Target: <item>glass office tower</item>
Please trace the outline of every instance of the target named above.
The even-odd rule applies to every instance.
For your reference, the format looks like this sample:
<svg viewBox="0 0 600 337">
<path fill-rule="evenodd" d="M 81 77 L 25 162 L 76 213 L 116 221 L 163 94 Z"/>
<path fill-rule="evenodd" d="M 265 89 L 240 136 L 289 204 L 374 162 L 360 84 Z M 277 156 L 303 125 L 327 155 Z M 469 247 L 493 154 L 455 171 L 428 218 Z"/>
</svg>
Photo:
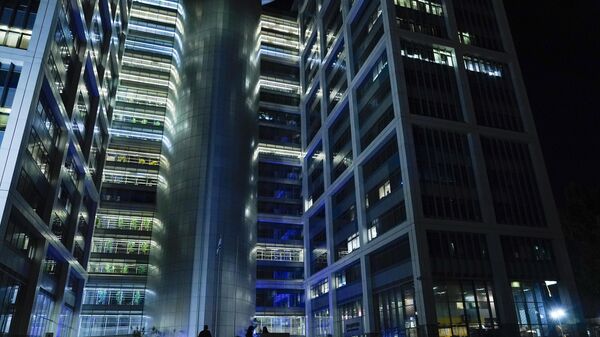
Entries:
<svg viewBox="0 0 600 337">
<path fill-rule="evenodd" d="M 574 284 L 530 109 L 501 0 L 305 0 L 300 3 L 302 147 L 305 154 L 303 177 L 306 290 L 311 295 L 306 304 L 308 336 L 354 336 L 370 332 L 388 336 L 506 336 L 548 336 L 556 323 L 548 314 L 558 306 L 567 309 L 569 323 L 577 316 Z"/>
<path fill-rule="evenodd" d="M 260 82 L 260 103 L 258 117 L 259 131 L 257 248 L 256 318 L 257 330 L 265 326 L 272 332 L 285 332 L 295 336 L 305 336 L 304 306 L 305 296 L 303 283 L 304 277 L 304 257 L 302 216 L 301 175 L 300 111 L 299 38 L 295 13 L 281 14 L 266 6 L 261 17 Z"/>
<path fill-rule="evenodd" d="M 131 334 L 136 328 L 150 330 L 144 308 L 150 249 L 156 247 L 151 240 L 152 229 L 160 224 L 156 216 L 156 191 L 158 183 L 162 135 L 166 110 L 173 108 L 172 97 L 177 75 L 173 61 L 175 57 L 174 45 L 178 15 L 178 1 L 134 0 L 131 11 L 129 26 L 112 124 L 110 131 L 111 139 L 108 149 L 102 188 L 100 195 L 101 204 L 96 217 L 94 235 L 90 260 L 88 267 L 89 278 L 85 288 L 79 336 L 103 336 Z"/>
<path fill-rule="evenodd" d="M 0 257 L 0 335 L 44 336 L 47 332 L 59 336 L 74 335 L 80 314 L 84 283 L 88 276 L 86 269 L 91 247 L 92 234 L 107 149 L 110 124 L 114 114 L 114 104 L 131 3 L 124 0 L 66 1 L 13 0 L 0 2 Z"/>
<path fill-rule="evenodd" d="M 258 154 L 258 124 L 260 7 L 260 1 L 216 0 L 180 0 L 181 22 L 177 24 L 181 31 L 181 58 L 177 65 L 181 80 L 177 88 L 176 110 L 166 113 L 164 131 L 160 177 L 157 196 L 158 214 L 163 227 L 152 230 L 152 239 L 157 245 L 150 250 L 150 265 L 148 280 L 149 294 L 144 301 L 153 325 L 165 332 L 175 331 L 187 336 L 196 336 L 206 323 L 216 336 L 235 336 L 244 334 L 255 312 L 256 230 L 256 181 Z"/>
</svg>

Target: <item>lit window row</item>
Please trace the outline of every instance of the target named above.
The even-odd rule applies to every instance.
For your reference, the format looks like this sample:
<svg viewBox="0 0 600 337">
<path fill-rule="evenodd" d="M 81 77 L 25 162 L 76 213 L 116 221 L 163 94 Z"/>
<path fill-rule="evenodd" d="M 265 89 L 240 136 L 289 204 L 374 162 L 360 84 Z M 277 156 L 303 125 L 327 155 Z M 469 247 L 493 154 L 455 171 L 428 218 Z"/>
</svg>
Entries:
<svg viewBox="0 0 600 337">
<path fill-rule="evenodd" d="M 144 52 L 157 54 L 169 57 L 177 52 L 173 47 L 163 46 L 158 45 L 155 43 L 149 43 L 137 41 L 134 41 L 128 38 L 125 43 L 126 49 L 133 50 L 137 52 Z"/>
<path fill-rule="evenodd" d="M 465 56 L 464 59 L 465 68 L 469 71 L 477 72 L 481 73 L 486 74 L 493 77 L 502 77 L 502 72 L 501 67 L 491 62 L 485 60 L 467 56 Z"/>
<path fill-rule="evenodd" d="M 83 304 L 100 305 L 143 305 L 145 297 L 145 289 L 134 289 L 90 288 L 86 288 L 84 293 Z"/>
<path fill-rule="evenodd" d="M 93 243 L 92 250 L 93 253 L 125 254 L 145 255 L 149 255 L 151 245 L 151 241 L 147 240 L 134 240 L 103 238 L 95 238 Z"/>
<path fill-rule="evenodd" d="M 454 63 L 451 51 L 449 51 L 433 48 L 433 59 L 427 55 L 425 55 L 417 50 L 409 50 L 401 49 L 401 55 L 409 58 L 417 59 L 428 62 L 450 66 L 454 67 Z"/>
<path fill-rule="evenodd" d="M 260 51 L 261 54 L 268 55 L 273 57 L 284 58 L 294 62 L 298 61 L 299 58 L 297 49 L 292 52 L 289 50 L 262 45 Z"/>
<path fill-rule="evenodd" d="M 26 49 L 28 48 L 40 1 L 38 0 L 30 1 L 0 1 L 0 46 L 5 46 L 13 48 Z"/>
<path fill-rule="evenodd" d="M 300 94 L 300 85 L 296 83 L 292 82 L 283 82 L 279 79 L 271 77 L 261 76 L 259 84 L 261 86 L 273 90 L 294 94 Z"/>
<path fill-rule="evenodd" d="M 143 114 L 131 112 L 123 113 L 120 109 L 119 112 L 114 114 L 114 120 L 119 121 L 126 122 L 143 126 L 151 126 L 158 127 L 162 126 L 163 120 L 164 122 L 164 117 L 160 116 Z"/>
<path fill-rule="evenodd" d="M 311 294 L 311 299 L 313 299 L 321 296 L 328 293 L 329 291 L 329 284 L 328 279 L 323 279 L 318 283 L 312 286 L 310 296 Z"/>
<path fill-rule="evenodd" d="M 140 231 L 151 231 L 154 225 L 158 220 L 151 217 L 141 217 L 121 215 L 115 215 L 99 214 L 96 219 L 96 228 L 109 229 L 137 230 Z"/>
<path fill-rule="evenodd" d="M 267 43 L 282 46 L 289 48 L 298 49 L 299 45 L 297 41 L 287 36 L 276 35 L 276 34 L 263 33 L 262 35 L 261 33 L 261 43 Z"/>
<path fill-rule="evenodd" d="M 296 148 L 264 143 L 260 143 L 258 147 L 258 152 L 261 154 L 267 154 L 267 155 L 271 154 L 280 156 L 296 158 L 302 158 L 304 155 L 302 151 Z"/>
<path fill-rule="evenodd" d="M 269 246 L 259 245 L 257 248 L 257 260 L 276 261 L 282 261 L 303 262 L 303 249 L 299 248 L 280 246 Z"/>
<path fill-rule="evenodd" d="M 103 176 L 103 182 L 107 183 L 120 184 L 124 184 L 140 186 L 157 186 L 159 178 L 157 173 L 142 173 L 140 172 L 136 173 L 124 171 L 105 170 Z"/>
<path fill-rule="evenodd" d="M 124 66 L 133 66 L 139 68 L 149 69 L 168 72 L 171 70 L 172 66 L 170 62 L 166 62 L 160 58 L 145 59 L 136 54 L 135 53 L 135 57 L 124 54 L 122 64 Z"/>
<path fill-rule="evenodd" d="M 170 83 L 171 82 L 167 79 L 161 79 L 154 77 L 152 77 L 146 74 L 142 75 L 134 75 L 130 73 L 124 72 L 121 75 L 121 79 L 133 82 L 145 84 L 151 84 L 155 86 L 169 87 Z"/>
<path fill-rule="evenodd" d="M 154 96 L 155 92 L 147 91 L 143 93 L 127 92 L 127 88 L 123 87 L 119 91 L 117 95 L 117 100 L 121 102 L 125 102 L 135 104 L 141 104 L 155 106 L 165 108 L 167 104 L 167 101 L 165 97 L 160 97 Z"/>
<path fill-rule="evenodd" d="M 146 21 L 159 22 L 167 24 L 175 25 L 177 21 L 177 13 L 173 12 L 172 13 L 164 14 L 167 11 L 161 11 L 164 13 L 159 13 L 153 12 L 146 8 L 142 10 L 135 7 L 131 11 L 131 16 L 130 14 L 131 19 L 138 19 Z"/>
<path fill-rule="evenodd" d="M 151 141 L 162 141 L 163 139 L 162 135 L 158 134 L 153 134 L 146 132 L 142 132 L 126 130 L 116 129 L 112 128 L 108 130 L 113 137 L 120 137 L 136 139 Z"/>
<path fill-rule="evenodd" d="M 147 326 L 149 318 L 138 314 L 114 314 L 88 315 L 80 315 L 81 322 L 79 332 L 81 336 L 111 336 L 122 335 L 120 336 L 131 335 L 132 331 L 133 331 L 141 326 Z"/>
<path fill-rule="evenodd" d="M 148 266 L 145 264 L 125 263 L 103 262 L 90 262 L 88 268 L 88 273 L 114 274 L 131 275 L 147 275 L 148 270 Z"/>
<path fill-rule="evenodd" d="M 257 328 L 262 327 L 266 327 L 270 333 L 287 333 L 293 336 L 305 336 L 305 320 L 304 316 L 255 316 Z"/>
<path fill-rule="evenodd" d="M 157 154 L 143 153 L 130 151 L 120 150 L 116 150 L 112 149 L 107 153 L 107 157 L 106 161 L 110 162 L 129 163 L 146 165 L 153 166 L 159 166 L 159 155 Z"/>
<path fill-rule="evenodd" d="M 395 0 L 395 5 L 423 12 L 434 15 L 441 16 L 443 15 L 442 5 L 438 3 L 432 1 L 422 0 Z"/>
<path fill-rule="evenodd" d="M 164 122 L 164 108 L 161 108 L 149 105 L 140 105 L 133 107 L 128 105 L 125 109 L 117 107 L 113 113 L 114 118 L 118 120 L 131 120 L 132 118 L 141 119 L 140 120 L 146 119 L 149 121 L 155 121 Z"/>
<path fill-rule="evenodd" d="M 175 34 L 175 28 L 173 27 L 161 25 L 155 25 L 151 24 L 149 25 L 139 24 L 139 22 L 135 22 L 137 23 L 132 23 L 128 26 L 130 34 L 134 31 L 139 34 L 139 33 L 151 35 L 164 36 L 173 37 Z M 146 40 L 155 41 L 156 43 L 166 45 L 168 42 L 157 39 L 149 38 L 147 36 L 142 39 Z"/>
<path fill-rule="evenodd" d="M 280 31 L 285 33 L 292 34 L 297 36 L 299 34 L 299 30 L 297 26 L 296 22 L 279 18 L 268 16 L 263 15 L 261 18 L 261 28 L 267 28 L 273 30 Z"/>
</svg>

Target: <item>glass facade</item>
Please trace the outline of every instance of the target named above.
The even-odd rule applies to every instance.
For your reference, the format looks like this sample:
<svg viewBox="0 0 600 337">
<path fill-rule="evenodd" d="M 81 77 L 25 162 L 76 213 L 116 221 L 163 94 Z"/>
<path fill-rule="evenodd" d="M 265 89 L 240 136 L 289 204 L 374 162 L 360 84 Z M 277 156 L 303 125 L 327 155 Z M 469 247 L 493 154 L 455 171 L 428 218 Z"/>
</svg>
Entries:
<svg viewBox="0 0 600 337">
<path fill-rule="evenodd" d="M 444 11 L 442 1 L 436 0 L 394 0 L 395 7 L 396 21 L 399 27 L 404 30 L 436 37 L 446 37 L 447 35 Z"/>
<path fill-rule="evenodd" d="M 476 58 L 471 56 L 464 56 L 464 66 L 467 72 L 475 113 L 479 125 L 515 131 L 523 131 L 523 124 L 520 111 L 514 90 L 508 65 L 480 58 Z"/>
<path fill-rule="evenodd" d="M 263 6 L 260 25 L 260 60 L 261 64 L 260 77 L 260 95 L 258 119 L 259 131 L 258 182 L 258 197 L 256 291 L 256 311 L 254 322 L 258 333 L 266 326 L 271 333 L 288 333 L 293 336 L 306 336 L 305 307 L 305 292 L 302 286 L 304 278 L 304 261 L 303 228 L 301 218 L 303 211 L 302 196 L 301 137 L 301 121 L 299 109 L 300 102 L 299 29 L 295 17 L 283 15 L 269 6 Z"/>
<path fill-rule="evenodd" d="M 373 303 L 375 310 L 375 326 L 377 331 L 381 331 L 381 335 L 385 337 L 392 336 L 417 336 L 417 322 L 415 301 L 414 290 L 411 284 L 400 285 L 389 288 L 380 289 L 373 292 Z"/>
<path fill-rule="evenodd" d="M 494 9 L 493 1 L 485 0 L 462 0 L 455 2 L 454 7 L 455 5 L 457 28 L 460 42 L 467 45 L 472 45 L 484 48 L 501 51 L 504 49 Z"/>
<path fill-rule="evenodd" d="M 546 222 L 539 191 L 527 145 L 523 143 L 486 137 L 482 139 L 482 143 L 486 165 L 493 197 L 496 219 L 498 223 L 538 227 L 544 227 Z"/>
<path fill-rule="evenodd" d="M 552 336 L 551 330 L 554 329 L 556 324 L 550 316 L 550 311 L 555 307 L 560 307 L 561 302 L 558 293 L 558 282 L 554 281 L 513 281 L 511 284 L 513 299 L 518 320 L 519 329 L 520 335 L 529 334 L 537 336 Z"/>
<path fill-rule="evenodd" d="M 300 69 L 304 164 L 303 178 L 306 290 L 310 295 L 306 302 L 307 330 L 314 336 L 357 336 L 371 333 L 383 336 L 509 336 L 524 335 L 547 336 L 551 323 L 527 311 L 541 301 L 516 299 L 511 282 L 541 285 L 548 281 L 566 293 L 572 293 L 574 284 L 554 283 L 558 275 L 569 276 L 568 262 L 558 234 L 544 235 L 557 229 L 548 184 L 544 177 L 539 146 L 534 134 L 521 79 L 501 4 L 490 0 L 438 0 L 304 1 L 299 3 L 299 24 L 301 31 Z M 552 295 L 553 305 L 568 305 L 569 300 Z"/>
<path fill-rule="evenodd" d="M 10 113 L 20 76 L 21 67 L 11 63 L 1 62 L 0 60 L 0 145 L 2 141 L 5 129 L 6 130 Z"/>
<path fill-rule="evenodd" d="M 99 195 L 116 93 L 131 3 L 124 0 L 108 0 L 86 1 L 82 7 L 67 1 L 13 0 L 0 2 L 0 110 L 0 156 L 2 163 L 0 209 L 0 275 L 0 334 L 26 336 L 75 336 L 83 298 L 83 286 L 89 275 L 85 272 L 92 249 L 92 236 L 94 221 L 100 200 Z"/>
<path fill-rule="evenodd" d="M 456 68 L 453 55 L 451 51 L 405 41 L 402 41 L 402 52 L 408 94 L 409 110 L 412 114 L 420 115 L 456 121 L 463 121 L 463 115 L 456 77 Z"/>
<path fill-rule="evenodd" d="M 136 329 L 150 330 L 144 308 L 151 249 L 158 247 L 151 240 L 153 229 L 162 224 L 156 217 L 156 197 L 161 159 L 162 133 L 165 126 L 165 112 L 172 104 L 172 94 L 176 73 L 173 61 L 176 56 L 174 46 L 178 16 L 177 1 L 142 1 L 135 0 L 132 4 L 128 35 L 125 44 L 120 76 L 120 85 L 110 89 L 115 91 L 115 107 L 112 112 L 111 141 L 106 151 L 106 162 L 103 174 L 103 187 L 100 194 L 101 204 L 95 220 L 95 228 L 88 270 L 89 276 L 84 295 L 79 331 L 79 336 L 104 336 L 118 334 L 131 334 Z"/>
<path fill-rule="evenodd" d="M 235 313 L 252 316 L 257 328 L 297 336 L 503 336 L 551 336 L 555 325 L 549 313 L 554 307 L 571 307 L 575 304 L 568 263 L 525 94 L 501 4 L 491 0 L 296 0 L 297 12 L 284 13 L 264 4 L 256 40 L 230 41 L 237 46 L 261 45 L 256 59 L 247 56 L 252 47 L 226 60 L 236 74 L 247 73 L 245 86 L 231 87 L 232 96 L 247 95 L 230 110 L 241 120 L 248 117 L 257 124 L 257 138 L 249 132 L 249 119 L 242 125 L 204 113 L 208 95 L 225 92 L 220 80 L 186 91 L 206 68 L 204 49 L 189 41 L 181 29 L 194 32 L 197 22 L 184 20 L 198 2 L 171 0 L 120 0 L 66 1 L 13 0 L 0 3 L 0 48 L 11 48 L 11 60 L 0 54 L 0 156 L 8 158 L 0 179 L 0 241 L 0 335 L 112 336 L 133 334 L 137 328 L 149 332 L 153 325 L 179 326 L 173 317 L 184 317 L 191 326 L 203 317 L 223 333 L 230 302 L 215 306 L 217 313 L 188 314 L 201 301 L 228 271 L 232 247 L 252 252 L 233 272 L 246 283 L 236 284 Z M 241 210 L 251 232 L 245 242 L 223 243 L 238 234 L 198 232 L 184 213 L 214 194 L 214 210 L 189 212 L 227 219 L 209 231 L 226 228 L 243 191 L 249 192 Z M 202 272 L 212 271 L 198 288 L 182 289 L 205 275 L 178 280 L 177 265 L 158 266 L 162 257 L 179 260 L 184 255 L 190 262 L 180 268 L 191 268 L 202 256 Z M 185 251 L 199 238 L 215 241 L 217 255 Z M 233 162 L 250 153 L 248 169 L 225 165 L 215 170 L 214 161 Z M 56 13 L 43 32 L 36 21 L 37 12 Z M 251 27 L 253 6 L 246 2 L 240 21 Z M 207 0 L 202 4 L 215 11 L 226 1 Z M 251 152 L 239 152 L 234 147 L 249 139 Z M 24 75 L 41 80 L 24 88 Z M 202 22 L 212 27 L 222 23 L 211 17 Z M 194 40 L 213 41 L 195 30 Z M 186 59 L 191 51 L 203 57 Z M 223 110 L 222 100 L 210 103 Z M 37 47 L 43 37 L 49 47 Z M 228 302 L 230 294 L 216 294 Z M 200 152 L 198 161 L 186 161 Z M 573 314 L 564 323 L 576 323 Z"/>
<path fill-rule="evenodd" d="M 10 326 L 16 310 L 17 300 L 17 296 L 21 287 L 21 283 L 11 277 L 1 269 L 2 274 L 0 274 L 0 334 L 4 335 L 9 333 Z"/>
<path fill-rule="evenodd" d="M 22 49 L 28 49 L 29 43 L 31 39 L 33 28 L 40 3 L 40 0 L 18 0 L 16 1 L 7 1 L 0 5 L 0 46 Z"/>
<path fill-rule="evenodd" d="M 469 336 L 481 334 L 485 334 L 489 329 L 497 329 L 497 317 L 494 300 L 494 295 L 490 283 L 485 281 L 457 281 L 451 282 L 445 282 L 435 283 L 433 288 L 435 296 L 436 313 L 439 329 L 439 336 Z"/>
<path fill-rule="evenodd" d="M 428 217 L 473 221 L 481 220 L 477 190 L 468 141 L 466 135 L 458 134 L 440 130 L 426 129 L 419 127 L 414 127 L 414 134 L 417 162 L 419 167 L 423 209 L 424 215 Z"/>
</svg>

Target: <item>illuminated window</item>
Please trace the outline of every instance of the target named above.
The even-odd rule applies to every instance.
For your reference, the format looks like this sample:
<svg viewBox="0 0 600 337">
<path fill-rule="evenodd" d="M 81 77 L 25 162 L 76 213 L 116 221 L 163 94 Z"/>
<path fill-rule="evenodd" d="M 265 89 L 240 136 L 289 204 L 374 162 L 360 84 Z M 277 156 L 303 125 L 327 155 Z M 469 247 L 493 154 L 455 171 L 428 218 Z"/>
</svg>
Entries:
<svg viewBox="0 0 600 337">
<path fill-rule="evenodd" d="M 385 58 L 381 58 L 375 67 L 373 68 L 372 73 L 372 82 L 375 82 L 384 69 L 385 70 L 388 64 L 387 59 Z"/>
<path fill-rule="evenodd" d="M 303 262 L 303 249 L 281 246 L 266 246 L 262 245 L 262 246 L 257 247 L 257 260 L 280 261 Z"/>
<path fill-rule="evenodd" d="M 11 63 L 4 63 L 0 62 L 0 132 L 5 130 L 8 119 L 8 115 L 10 112 L 16 92 L 17 85 L 20 77 L 21 67 Z"/>
<path fill-rule="evenodd" d="M 323 279 L 318 283 L 312 286 L 311 289 L 311 299 L 313 299 L 321 296 L 328 293 L 329 291 L 329 284 L 328 279 Z"/>
<path fill-rule="evenodd" d="M 485 281 L 461 280 L 462 281 L 440 282 L 435 282 L 433 289 L 435 298 L 437 318 L 439 330 L 439 336 L 443 337 L 475 335 L 481 331 L 485 331 L 491 329 L 497 329 L 498 325 L 494 299 L 494 293 L 489 281 Z"/>
<path fill-rule="evenodd" d="M 39 5 L 39 0 L 28 1 L 26 0 L 18 0 L 16 1 L 3 1 L 0 5 L 0 46 L 4 46 L 21 49 L 27 49 L 30 41 L 33 27 Z"/>
<path fill-rule="evenodd" d="M 466 45 L 470 45 L 471 44 L 472 36 L 470 33 L 466 32 L 459 32 L 459 36 L 460 42 Z"/>
<path fill-rule="evenodd" d="M 361 273 L 360 264 L 358 262 L 354 264 L 335 274 L 335 284 L 336 288 L 338 288 L 357 283 L 361 282 Z"/>
<path fill-rule="evenodd" d="M 378 194 L 379 192 L 379 199 L 382 199 L 388 195 L 391 194 L 391 185 L 390 180 L 387 180 L 383 185 L 379 187 Z"/>
<path fill-rule="evenodd" d="M 452 57 L 452 53 L 444 50 L 437 49 L 433 49 L 434 55 L 434 62 L 440 64 L 451 66 L 455 66 L 454 65 Z"/>
<path fill-rule="evenodd" d="M 549 312 L 551 307 L 561 303 L 558 291 L 558 284 L 554 281 L 512 281 L 511 286 L 512 292 L 519 329 L 521 334 L 530 333 L 535 336 L 544 336 L 548 325 L 552 324 Z"/>
<path fill-rule="evenodd" d="M 259 329 L 263 327 L 267 327 L 269 332 L 274 333 L 287 333 L 293 336 L 305 336 L 305 323 L 304 316 L 282 316 L 279 315 L 275 316 L 255 316 L 257 329 Z"/>
<path fill-rule="evenodd" d="M 377 21 L 382 14 L 382 9 L 379 7 L 375 13 L 372 16 L 369 22 L 367 31 L 370 32 L 372 32 L 371 31 L 377 22 Z"/>
<path fill-rule="evenodd" d="M 422 0 L 395 0 L 395 5 L 423 12 L 434 15 L 441 16 L 443 15 L 443 10 L 441 4 L 430 1 Z"/>
<path fill-rule="evenodd" d="M 402 56 L 412 59 L 417 59 L 423 61 L 454 67 L 454 63 L 452 53 L 453 52 L 445 50 L 436 48 L 422 46 L 412 43 L 414 44 L 405 43 L 401 52 Z"/>
<path fill-rule="evenodd" d="M 496 77 L 503 77 L 502 70 L 502 66 L 485 60 L 467 56 L 464 57 L 464 62 L 466 70 L 485 74 L 489 76 Z"/>
<path fill-rule="evenodd" d="M 150 241 L 144 240 L 135 240 L 117 239 L 104 238 L 100 239 L 94 239 L 92 250 L 93 253 L 116 254 L 139 255 L 149 255 L 151 245 Z"/>
<path fill-rule="evenodd" d="M 359 248 L 360 248 L 360 242 L 358 232 L 348 238 L 347 241 L 348 254 Z"/>
<path fill-rule="evenodd" d="M 374 225 L 369 228 L 367 233 L 368 241 L 370 241 L 376 238 L 377 236 L 377 227 L 378 226 Z"/>
<path fill-rule="evenodd" d="M 329 308 L 320 308 L 312 312 L 312 323 L 313 335 L 318 337 L 325 336 L 331 336 L 330 313 Z"/>
</svg>

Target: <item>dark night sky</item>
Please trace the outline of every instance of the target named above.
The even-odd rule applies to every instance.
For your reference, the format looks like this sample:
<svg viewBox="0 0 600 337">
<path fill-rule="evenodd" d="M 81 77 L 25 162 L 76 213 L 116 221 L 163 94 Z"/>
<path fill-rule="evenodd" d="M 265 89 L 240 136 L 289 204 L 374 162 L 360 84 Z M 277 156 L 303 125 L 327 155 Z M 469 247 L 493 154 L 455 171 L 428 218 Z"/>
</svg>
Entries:
<svg viewBox="0 0 600 337">
<path fill-rule="evenodd" d="M 595 100 L 600 100 L 600 0 L 553 0 L 547 1 L 525 0 L 505 0 L 504 2 L 520 62 L 554 194 L 560 208 L 564 202 L 564 188 L 571 182 L 600 186 L 600 110 Z M 272 6 L 281 9 L 288 9 L 293 0 L 277 0 Z"/>
<path fill-rule="evenodd" d="M 505 6 L 528 92 L 555 197 L 560 208 L 563 204 L 564 188 L 571 183 L 600 185 L 600 119 L 597 101 L 600 97 L 600 3 L 595 0 L 538 1 L 528 0 L 505 0 Z"/>
</svg>

